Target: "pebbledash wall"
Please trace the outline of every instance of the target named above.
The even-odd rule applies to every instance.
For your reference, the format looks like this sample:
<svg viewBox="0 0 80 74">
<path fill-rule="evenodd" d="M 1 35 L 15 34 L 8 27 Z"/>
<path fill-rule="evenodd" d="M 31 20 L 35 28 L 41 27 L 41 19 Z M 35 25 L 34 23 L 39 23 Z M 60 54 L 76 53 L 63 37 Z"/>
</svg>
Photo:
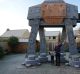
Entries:
<svg viewBox="0 0 80 74">
<path fill-rule="evenodd" d="M 45 36 L 46 42 L 47 50 L 52 51 L 54 50 L 55 46 L 59 41 L 59 39 L 60 35 L 59 37 L 60 33 L 59 31 L 47 31 L 45 32 Z"/>
</svg>

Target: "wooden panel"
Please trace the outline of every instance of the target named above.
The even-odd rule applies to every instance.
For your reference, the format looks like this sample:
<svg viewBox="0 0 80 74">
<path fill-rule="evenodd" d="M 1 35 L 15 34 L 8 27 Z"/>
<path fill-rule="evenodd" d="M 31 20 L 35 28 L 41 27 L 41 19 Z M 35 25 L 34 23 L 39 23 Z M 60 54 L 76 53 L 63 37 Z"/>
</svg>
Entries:
<svg viewBox="0 0 80 74">
<path fill-rule="evenodd" d="M 45 22 L 51 25 L 52 24 L 57 24 L 55 25 L 59 24 L 62 24 L 64 19 L 62 18 L 52 18 L 46 17 L 46 19 L 44 19 L 44 23 Z"/>
<path fill-rule="evenodd" d="M 41 13 L 43 18 L 46 23 L 53 24 L 62 24 L 63 23 L 63 19 L 66 17 L 66 4 L 64 3 L 53 3 L 47 4 L 43 3 L 41 9 Z"/>
</svg>

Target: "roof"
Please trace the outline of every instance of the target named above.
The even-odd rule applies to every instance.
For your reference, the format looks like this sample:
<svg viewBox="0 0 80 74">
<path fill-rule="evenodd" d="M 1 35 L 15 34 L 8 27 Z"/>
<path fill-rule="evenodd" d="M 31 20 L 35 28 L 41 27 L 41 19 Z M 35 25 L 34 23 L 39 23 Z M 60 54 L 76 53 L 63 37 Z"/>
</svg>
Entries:
<svg viewBox="0 0 80 74">
<path fill-rule="evenodd" d="M 58 36 L 60 33 L 60 31 L 45 31 L 45 36 Z M 80 35 L 79 31 L 78 30 L 74 30 L 74 34 L 75 36 Z"/>
<path fill-rule="evenodd" d="M 60 31 L 45 31 L 45 36 L 58 36 L 60 33 Z"/>
<path fill-rule="evenodd" d="M 26 29 L 20 29 L 18 30 L 9 30 L 7 31 L 2 35 L 0 37 L 9 37 L 14 36 L 20 38 L 29 38 L 29 31 Z"/>
</svg>

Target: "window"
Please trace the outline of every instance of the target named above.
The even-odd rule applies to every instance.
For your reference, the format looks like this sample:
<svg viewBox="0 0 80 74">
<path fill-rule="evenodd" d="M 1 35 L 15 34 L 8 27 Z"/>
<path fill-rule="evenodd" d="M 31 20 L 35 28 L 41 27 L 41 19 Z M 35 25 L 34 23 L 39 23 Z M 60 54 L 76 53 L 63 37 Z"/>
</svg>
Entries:
<svg viewBox="0 0 80 74">
<path fill-rule="evenodd" d="M 55 35 L 54 37 L 53 35 L 53 39 L 56 39 Z"/>
<path fill-rule="evenodd" d="M 76 39 L 76 35 L 74 38 Z"/>
</svg>

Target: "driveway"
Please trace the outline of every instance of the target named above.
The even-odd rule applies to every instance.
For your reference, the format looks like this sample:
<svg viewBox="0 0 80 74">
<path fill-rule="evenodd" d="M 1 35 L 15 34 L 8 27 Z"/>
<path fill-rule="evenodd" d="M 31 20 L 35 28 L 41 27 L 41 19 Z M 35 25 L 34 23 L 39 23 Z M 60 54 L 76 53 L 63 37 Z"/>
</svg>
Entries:
<svg viewBox="0 0 80 74">
<path fill-rule="evenodd" d="M 58 67 L 54 65 L 49 64 L 51 63 L 43 64 L 40 66 L 38 66 L 27 68 L 21 65 L 21 63 L 23 63 L 25 59 L 25 54 L 13 54 L 15 55 L 10 55 L 6 56 L 3 60 L 0 60 L 0 74 L 80 74 L 80 69 L 79 68 L 75 68 L 68 66 L 62 65 L 59 67 Z"/>
</svg>

